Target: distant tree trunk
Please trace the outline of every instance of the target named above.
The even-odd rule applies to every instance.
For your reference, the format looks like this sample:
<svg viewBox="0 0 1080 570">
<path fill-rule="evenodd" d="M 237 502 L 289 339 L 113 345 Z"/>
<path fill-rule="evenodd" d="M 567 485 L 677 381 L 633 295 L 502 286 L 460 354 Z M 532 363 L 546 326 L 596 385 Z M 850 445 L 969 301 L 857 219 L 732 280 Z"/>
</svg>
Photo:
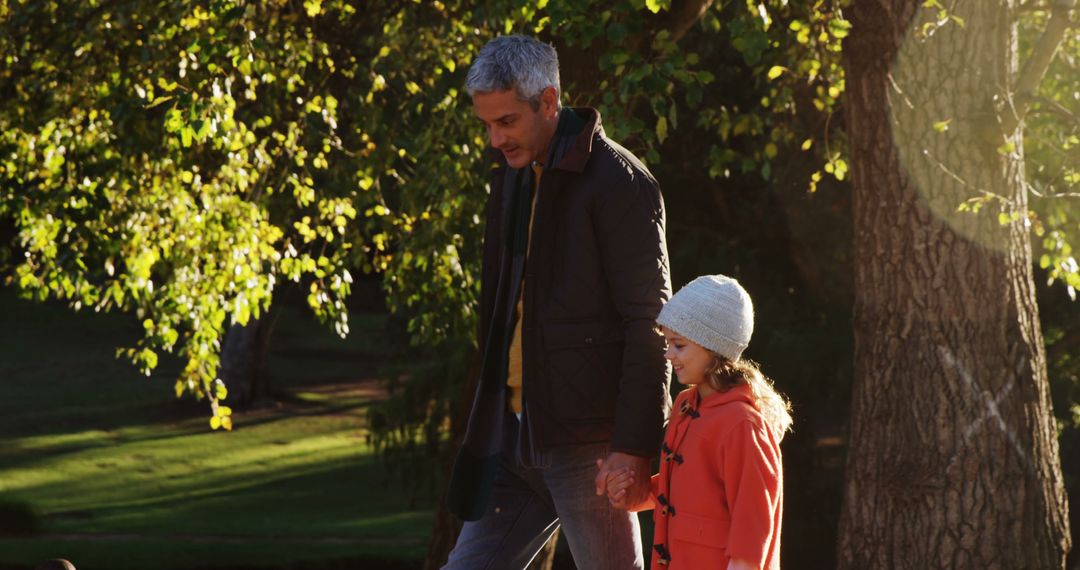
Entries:
<svg viewBox="0 0 1080 570">
<path fill-rule="evenodd" d="M 437 570 L 444 565 L 462 527 L 462 521 L 448 511 L 445 506 L 446 493 L 453 463 L 454 455 L 450 454 L 444 461 L 442 472 L 442 481 L 439 499 L 436 509 L 431 541 L 428 546 L 428 551 L 425 561 L 424 570 Z"/>
<path fill-rule="evenodd" d="M 423 570 L 436 570 L 444 564 L 455 544 L 463 523 L 446 509 L 446 495 L 455 457 L 463 439 L 472 401 L 472 395 L 476 388 L 480 367 L 480 355 L 478 351 L 472 356 L 462 384 L 462 396 L 451 410 L 450 427 L 453 443 L 451 450 L 443 460 L 441 485 L 439 501 L 436 507 L 434 527 Z"/>
<path fill-rule="evenodd" d="M 249 407 L 252 403 L 269 396 L 269 377 L 266 366 L 270 334 L 276 319 L 268 314 L 260 318 L 250 320 L 246 326 L 235 324 L 230 327 L 226 334 L 222 348 L 220 375 L 228 390 L 227 404 L 238 408 Z"/>
<path fill-rule="evenodd" d="M 1071 540 L 1032 272 L 1021 142 L 1000 118 L 1009 112 L 1017 74 L 1015 0 L 962 0 L 941 3 L 963 20 L 932 24 L 938 11 L 921 9 L 924 0 L 856 0 L 852 12 L 853 31 L 844 49 L 847 74 L 848 129 L 853 166 L 855 243 L 855 372 L 846 491 L 839 530 L 838 561 L 840 568 L 1062 568 Z M 978 215 L 956 211 L 966 199 L 992 197 Z"/>
</svg>

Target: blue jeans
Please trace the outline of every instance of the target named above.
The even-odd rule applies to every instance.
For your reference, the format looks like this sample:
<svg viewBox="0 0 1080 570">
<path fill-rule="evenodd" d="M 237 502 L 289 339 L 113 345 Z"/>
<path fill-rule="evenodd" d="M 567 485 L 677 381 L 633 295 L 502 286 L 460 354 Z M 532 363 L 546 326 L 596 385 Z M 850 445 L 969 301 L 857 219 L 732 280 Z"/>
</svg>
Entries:
<svg viewBox="0 0 1080 570">
<path fill-rule="evenodd" d="M 635 514 L 611 508 L 606 496 L 596 496 L 594 481 L 598 469 L 595 462 L 607 456 L 609 445 L 603 443 L 552 448 L 550 468 L 524 468 L 516 461 L 513 454 L 505 451 L 501 454 L 493 493 L 486 513 L 482 519 L 465 523 L 443 570 L 518 570 L 526 567 L 560 525 L 579 570 L 619 570 L 644 568 L 639 525 Z"/>
</svg>

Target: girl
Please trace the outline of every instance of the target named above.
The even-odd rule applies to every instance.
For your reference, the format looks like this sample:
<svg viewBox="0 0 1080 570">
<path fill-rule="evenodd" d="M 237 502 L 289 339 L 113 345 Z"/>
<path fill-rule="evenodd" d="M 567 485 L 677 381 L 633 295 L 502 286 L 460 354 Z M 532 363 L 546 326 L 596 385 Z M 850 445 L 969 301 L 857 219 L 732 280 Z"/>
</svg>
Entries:
<svg viewBox="0 0 1080 570">
<path fill-rule="evenodd" d="M 751 362 L 739 359 L 753 331 L 753 307 L 747 292 L 734 279 L 720 275 L 699 277 L 684 287 L 664 306 L 657 320 L 668 346 L 665 356 L 671 362 L 680 383 L 689 387 L 677 396 L 662 446 L 660 473 L 652 478 L 650 498 L 640 505 L 625 505 L 626 491 L 637 474 L 626 469 L 607 474 L 606 484 L 608 496 L 614 506 L 634 510 L 654 509 L 655 532 L 651 567 L 678 570 L 715 569 L 779 569 L 780 537 L 782 510 L 782 462 L 779 442 L 791 425 L 790 405 Z"/>
</svg>

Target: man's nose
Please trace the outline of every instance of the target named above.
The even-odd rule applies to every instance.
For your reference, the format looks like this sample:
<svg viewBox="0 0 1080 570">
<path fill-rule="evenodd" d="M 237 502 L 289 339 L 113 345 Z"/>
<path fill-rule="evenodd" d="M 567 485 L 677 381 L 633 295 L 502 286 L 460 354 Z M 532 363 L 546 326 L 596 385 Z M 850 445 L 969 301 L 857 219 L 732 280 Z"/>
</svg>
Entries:
<svg viewBox="0 0 1080 570">
<path fill-rule="evenodd" d="M 501 148 L 505 142 L 507 138 L 497 129 L 493 128 L 488 131 L 490 143 L 493 148 Z"/>
</svg>

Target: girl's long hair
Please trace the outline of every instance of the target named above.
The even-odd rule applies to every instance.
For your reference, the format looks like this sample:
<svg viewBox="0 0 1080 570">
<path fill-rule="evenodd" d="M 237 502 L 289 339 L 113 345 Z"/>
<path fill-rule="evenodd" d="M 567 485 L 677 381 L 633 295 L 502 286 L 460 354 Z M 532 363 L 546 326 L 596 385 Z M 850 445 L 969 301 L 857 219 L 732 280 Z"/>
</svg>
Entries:
<svg viewBox="0 0 1080 570">
<path fill-rule="evenodd" d="M 772 381 L 762 374 L 757 364 L 747 359 L 731 360 L 710 351 L 713 360 L 706 374 L 709 385 L 719 392 L 725 392 L 740 384 L 745 384 L 749 386 L 755 405 L 766 423 L 774 432 L 778 439 L 782 439 L 785 434 L 792 429 L 791 403 L 775 389 Z"/>
</svg>

